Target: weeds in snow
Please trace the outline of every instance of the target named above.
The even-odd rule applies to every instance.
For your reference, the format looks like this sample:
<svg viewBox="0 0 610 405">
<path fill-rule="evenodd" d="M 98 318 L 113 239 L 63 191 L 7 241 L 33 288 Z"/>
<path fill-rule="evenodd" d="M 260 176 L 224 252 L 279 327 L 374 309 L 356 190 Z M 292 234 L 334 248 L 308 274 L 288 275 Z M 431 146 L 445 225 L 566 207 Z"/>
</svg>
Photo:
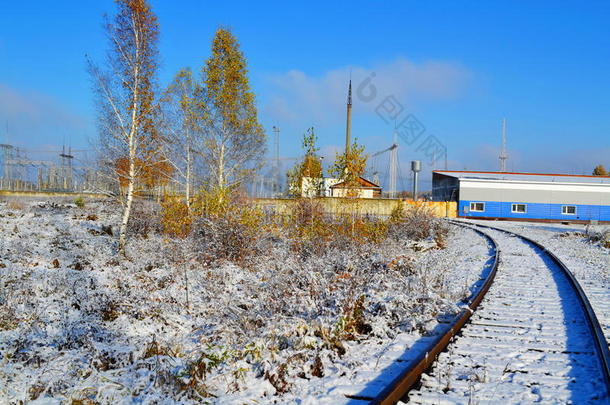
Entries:
<svg viewBox="0 0 610 405">
<path fill-rule="evenodd" d="M 446 273 L 464 253 L 458 242 L 453 244 L 444 226 L 437 220 L 422 233 L 417 213 L 397 213 L 388 221 L 347 213 L 341 218 L 327 218 L 312 201 L 302 201 L 292 214 L 284 217 L 263 212 L 241 195 L 220 194 L 195 196 L 190 207 L 191 223 L 176 219 L 186 215 L 185 207 L 170 198 L 160 203 L 137 201 L 131 218 L 132 242 L 127 246 L 128 260 L 115 259 L 114 237 L 99 230 L 101 226 L 116 226 L 119 219 L 106 202 L 88 201 L 86 214 L 73 215 L 74 205 L 49 203 L 24 206 L 22 216 L 4 216 L 3 231 L 19 227 L 20 235 L 7 234 L 1 247 L 0 286 L 0 350 L 3 356 L 0 372 L 11 373 L 12 386 L 1 394 L 14 401 L 47 396 L 83 403 L 117 403 L 126 398 L 147 403 L 171 398 L 188 403 L 213 401 L 214 396 L 241 395 L 254 384 L 265 388 L 253 396 L 289 395 L 303 381 L 328 377 L 347 361 L 354 343 L 389 342 L 399 333 L 418 329 L 422 334 L 431 331 L 435 317 L 456 312 L 461 288 L 452 289 Z M 43 373 L 41 369 L 69 369 L 69 374 Z M 14 374 L 15 367 L 22 367 L 28 373 Z M 6 214 L 8 207 L 0 207 L 0 213 Z M 442 234 L 446 245 L 436 239 Z"/>
<path fill-rule="evenodd" d="M 610 249 L 610 228 L 597 229 L 587 226 L 585 232 L 586 236 L 588 240 L 593 243 L 598 243 L 605 248 Z"/>
</svg>

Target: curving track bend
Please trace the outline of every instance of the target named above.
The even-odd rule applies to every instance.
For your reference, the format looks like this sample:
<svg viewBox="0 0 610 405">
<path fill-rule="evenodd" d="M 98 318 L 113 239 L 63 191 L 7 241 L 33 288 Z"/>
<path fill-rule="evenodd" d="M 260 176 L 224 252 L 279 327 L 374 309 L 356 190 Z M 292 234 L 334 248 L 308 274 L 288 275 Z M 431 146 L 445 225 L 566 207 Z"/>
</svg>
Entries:
<svg viewBox="0 0 610 405">
<path fill-rule="evenodd" d="M 495 230 L 486 230 L 499 244 L 501 259 L 495 280 L 481 304 L 459 336 L 440 356 L 428 374 L 423 374 L 419 388 L 408 393 L 409 403 L 435 404 L 514 403 L 610 403 L 603 366 L 582 304 L 573 285 L 554 259 L 541 248 L 523 239 Z"/>
</svg>

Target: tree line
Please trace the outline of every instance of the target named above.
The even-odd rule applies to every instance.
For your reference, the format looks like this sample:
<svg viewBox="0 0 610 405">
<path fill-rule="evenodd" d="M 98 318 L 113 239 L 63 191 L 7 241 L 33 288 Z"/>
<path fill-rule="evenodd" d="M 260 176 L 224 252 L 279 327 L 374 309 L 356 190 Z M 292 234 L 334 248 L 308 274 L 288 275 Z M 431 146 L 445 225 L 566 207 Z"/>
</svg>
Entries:
<svg viewBox="0 0 610 405">
<path fill-rule="evenodd" d="M 246 59 L 236 38 L 230 30 L 222 27 L 216 30 L 211 46 L 211 54 L 196 73 L 189 68 L 180 69 L 166 89 L 160 88 L 158 81 L 159 55 L 159 21 L 146 0 L 116 0 L 117 11 L 113 19 L 105 18 L 104 27 L 109 43 L 106 60 L 100 64 L 88 59 L 88 69 L 92 78 L 98 117 L 101 168 L 115 179 L 121 192 L 123 210 L 119 232 L 119 250 L 124 253 L 129 221 L 135 196 L 141 189 L 171 182 L 181 185 L 184 190 L 184 202 L 189 210 L 194 189 L 223 190 L 237 187 L 259 167 L 265 152 L 266 136 L 258 118 L 254 95 L 249 84 Z"/>
</svg>

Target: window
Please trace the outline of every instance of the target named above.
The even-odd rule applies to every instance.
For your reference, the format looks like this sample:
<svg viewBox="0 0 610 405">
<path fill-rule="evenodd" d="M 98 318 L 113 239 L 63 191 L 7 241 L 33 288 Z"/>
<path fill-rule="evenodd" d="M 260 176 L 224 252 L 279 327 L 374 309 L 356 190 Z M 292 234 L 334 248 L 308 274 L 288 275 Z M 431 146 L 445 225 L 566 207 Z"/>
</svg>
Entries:
<svg viewBox="0 0 610 405">
<path fill-rule="evenodd" d="M 562 214 L 567 215 L 575 215 L 576 213 L 576 206 L 565 205 L 563 206 L 562 207 Z"/>
<path fill-rule="evenodd" d="M 514 213 L 526 213 L 527 211 L 527 205 L 525 204 L 512 204 L 511 212 Z"/>
<path fill-rule="evenodd" d="M 484 212 L 485 210 L 485 203 L 481 202 L 471 202 L 470 205 L 470 211 L 475 212 Z"/>
</svg>

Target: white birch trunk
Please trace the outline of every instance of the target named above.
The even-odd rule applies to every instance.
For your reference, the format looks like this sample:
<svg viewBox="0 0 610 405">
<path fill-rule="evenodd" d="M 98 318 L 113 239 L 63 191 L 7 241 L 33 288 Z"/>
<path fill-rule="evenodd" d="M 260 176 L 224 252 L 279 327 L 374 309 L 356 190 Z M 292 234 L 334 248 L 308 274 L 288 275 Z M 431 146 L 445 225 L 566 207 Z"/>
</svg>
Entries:
<svg viewBox="0 0 610 405">
<path fill-rule="evenodd" d="M 125 254 L 126 238 L 127 228 L 132 206 L 134 190 L 135 168 L 135 149 L 132 154 L 131 146 L 130 148 L 130 152 L 129 175 L 127 191 L 126 202 L 124 209 L 120 228 L 119 237 L 119 249 L 122 254 Z"/>
<path fill-rule="evenodd" d="M 186 164 L 186 176 L 185 174 L 186 186 L 185 194 L 187 209 L 190 214 L 190 188 L 191 178 L 190 180 L 191 174 L 191 146 L 190 131 L 187 129 Z"/>
<path fill-rule="evenodd" d="M 221 189 L 224 187 L 224 169 L 225 161 L 224 163 L 225 155 L 225 149 L 224 140 L 221 144 L 219 157 L 218 164 L 218 188 Z"/>
<path fill-rule="evenodd" d="M 137 126 L 137 115 L 139 96 L 139 33 L 135 20 L 134 23 L 134 32 L 136 48 L 135 55 L 135 60 L 133 65 L 134 69 L 134 80 L 130 130 L 128 137 L 129 161 L 129 169 L 127 193 L 119 234 L 119 250 L 124 256 L 127 236 L 127 229 L 133 201 L 136 173 L 136 147 L 137 149 L 136 139 L 138 127 Z"/>
</svg>

